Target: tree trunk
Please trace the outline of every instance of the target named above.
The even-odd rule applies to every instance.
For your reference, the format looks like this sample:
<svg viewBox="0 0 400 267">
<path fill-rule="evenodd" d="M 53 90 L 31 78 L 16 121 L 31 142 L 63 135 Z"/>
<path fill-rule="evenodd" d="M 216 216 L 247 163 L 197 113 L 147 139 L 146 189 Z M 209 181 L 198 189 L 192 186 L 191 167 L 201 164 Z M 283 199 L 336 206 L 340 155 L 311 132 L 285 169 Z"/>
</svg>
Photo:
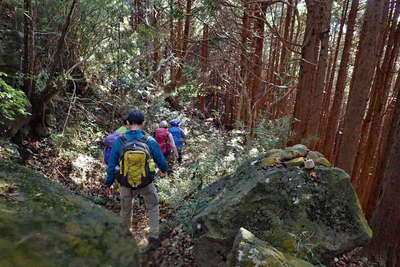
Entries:
<svg viewBox="0 0 400 267">
<path fill-rule="evenodd" d="M 400 28 L 393 27 L 392 32 L 389 38 L 389 43 L 386 48 L 386 51 L 383 63 L 377 74 L 378 78 L 378 81 L 374 89 L 372 111 L 372 116 L 370 133 L 366 141 L 366 156 L 363 162 L 362 171 L 360 177 L 363 177 L 363 186 L 360 187 L 360 196 L 363 201 L 361 202 L 367 215 L 372 212 L 372 207 L 368 204 L 374 201 L 370 198 L 373 196 L 372 191 L 374 191 L 379 183 L 377 179 L 378 177 L 375 172 L 376 164 L 380 159 L 376 158 L 379 141 L 379 134 L 381 130 L 382 117 L 384 116 L 385 107 L 387 103 L 387 99 L 384 97 L 389 94 L 385 91 L 390 91 L 394 66 L 399 52 L 400 36 Z M 397 18 L 395 18 L 395 24 L 397 24 Z"/>
<path fill-rule="evenodd" d="M 47 126 L 45 121 L 46 109 L 50 101 L 59 91 L 63 87 L 59 85 L 62 80 L 58 77 L 59 73 L 58 73 L 62 59 L 62 55 L 65 43 L 65 39 L 70 27 L 72 16 L 76 7 L 78 3 L 78 0 L 73 0 L 68 14 L 64 23 L 60 38 L 58 40 L 56 50 L 54 55 L 54 59 L 50 66 L 49 77 L 47 80 L 45 89 L 40 93 L 34 94 L 31 99 L 32 109 L 32 118 L 31 123 L 34 134 L 40 137 L 47 135 Z"/>
<path fill-rule="evenodd" d="M 350 51 L 352 46 L 352 42 L 359 3 L 359 0 L 353 0 L 347 24 L 347 29 L 345 37 L 345 41 L 340 64 L 339 69 L 336 85 L 335 94 L 333 102 L 331 111 L 330 111 L 327 125 L 330 125 L 325 138 L 324 145 L 324 150 L 327 157 L 333 161 L 334 156 L 333 154 L 335 146 L 335 141 L 338 131 L 341 109 L 342 111 L 344 93 L 348 72 L 348 68 L 350 55 Z"/>
<path fill-rule="evenodd" d="M 308 113 L 307 117 L 309 118 L 307 129 L 307 137 L 315 137 L 315 141 L 312 141 L 309 145 L 310 149 L 315 150 L 317 145 L 319 141 L 319 126 L 321 119 L 323 111 L 323 102 L 325 86 L 326 74 L 328 58 L 329 42 L 330 25 L 331 17 L 331 12 L 333 1 L 323 1 L 318 9 L 319 9 L 319 20 L 320 26 L 319 30 L 320 48 L 317 68 L 315 80 L 315 86 L 313 86 L 313 91 L 311 95 Z"/>
<path fill-rule="evenodd" d="M 325 79 L 327 64 L 328 46 L 332 0 L 329 1 L 306 1 L 308 11 L 306 25 L 306 30 L 304 38 L 302 53 L 302 60 L 300 64 L 300 75 L 298 89 L 296 99 L 294 115 L 293 129 L 295 133 L 292 143 L 301 143 L 303 139 L 317 138 L 322 109 L 323 93 L 325 85 Z M 316 144 L 314 139 L 309 146 L 313 149 Z"/>
<path fill-rule="evenodd" d="M 24 3 L 25 12 L 24 15 L 24 53 L 23 62 L 24 84 L 24 91 L 28 98 L 31 98 L 33 92 L 34 68 L 34 51 L 35 47 L 34 46 L 35 42 L 34 35 L 34 16 L 32 6 L 32 0 L 25 0 Z"/>
<path fill-rule="evenodd" d="M 252 56 L 252 68 L 251 75 L 247 76 L 252 80 L 248 83 L 252 86 L 248 89 L 251 93 L 251 100 L 252 120 L 248 122 L 250 129 L 254 129 L 254 123 L 257 119 L 259 107 L 262 102 L 260 100 L 264 100 L 263 92 L 261 92 L 261 75 L 263 67 L 263 55 L 264 35 L 265 15 L 268 4 L 265 2 L 256 4 L 255 12 L 254 33 L 255 35 L 253 39 L 254 54 Z"/>
<path fill-rule="evenodd" d="M 209 40 L 208 33 L 208 26 L 207 24 L 203 24 L 203 33 L 201 49 L 200 56 L 201 67 L 202 79 L 203 89 L 207 88 L 208 84 L 208 79 L 207 75 L 208 69 L 208 44 Z M 199 108 L 202 113 L 205 113 L 205 92 L 201 92 L 201 94 L 199 97 Z"/>
<path fill-rule="evenodd" d="M 393 113 L 395 108 L 396 102 L 400 97 L 400 76 L 398 75 L 396 80 L 395 85 L 393 92 L 394 97 L 389 103 L 384 116 L 382 129 L 380 135 L 378 147 L 376 153 L 377 162 L 375 163 L 376 167 L 374 173 L 373 172 L 374 178 L 372 188 L 374 188 L 368 196 L 366 207 L 367 215 L 370 216 L 376 204 L 379 190 L 379 185 L 381 181 L 382 176 L 381 175 L 384 171 L 387 161 L 387 152 L 391 144 L 389 136 L 391 127 L 393 120 Z"/>
<path fill-rule="evenodd" d="M 300 74 L 295 103 L 294 113 L 293 130 L 296 134 L 292 139 L 291 144 L 301 143 L 306 136 L 308 120 L 307 116 L 308 114 L 308 107 L 312 92 L 314 92 L 316 67 L 318 62 L 318 46 L 319 42 L 318 37 L 318 23 L 317 12 L 318 2 L 307 1 L 307 15 L 306 26 L 302 50 L 302 58 L 300 64 Z"/>
<path fill-rule="evenodd" d="M 283 85 L 286 83 L 286 79 L 282 78 L 287 76 L 287 68 L 288 64 L 287 59 L 288 59 L 287 54 L 288 49 L 286 44 L 283 41 L 280 55 L 279 66 L 279 77 L 280 77 L 278 85 Z M 285 41 L 289 40 L 290 31 L 291 27 L 291 24 L 295 22 L 291 21 L 294 19 L 293 13 L 293 9 L 292 4 L 293 4 L 293 0 L 289 0 L 288 3 L 289 5 L 287 6 L 285 19 L 284 24 L 284 28 L 283 37 Z"/>
<path fill-rule="evenodd" d="M 376 109 L 374 107 L 376 104 L 377 98 L 376 94 L 380 87 L 383 81 L 382 78 L 382 73 L 380 63 L 382 57 L 384 53 L 386 41 L 388 37 L 389 31 L 389 18 L 393 12 L 392 13 L 393 9 L 389 11 L 389 4 L 387 1 L 384 6 L 384 15 L 382 18 L 382 24 L 384 29 L 380 38 L 378 48 L 378 60 L 376 68 L 376 73 L 372 85 L 372 89 L 370 95 L 370 100 L 368 103 L 367 113 L 363 122 L 360 141 L 355 163 L 352 174 L 350 174 L 352 178 L 352 183 L 356 190 L 360 199 L 361 205 L 365 208 L 365 200 L 361 192 L 366 184 L 365 183 L 369 175 L 364 177 L 360 174 L 363 169 L 364 160 L 366 160 L 368 147 L 368 141 L 370 134 L 374 134 L 371 131 L 371 126 Z M 379 133 L 379 130 L 376 131 Z"/>
<path fill-rule="evenodd" d="M 190 27 L 191 19 L 192 13 L 191 15 L 192 4 L 193 0 L 187 0 L 186 3 L 185 20 L 183 36 L 182 41 L 182 46 L 180 50 L 179 57 L 180 61 L 176 74 L 176 81 L 178 86 L 182 81 L 183 77 L 182 78 L 183 66 L 185 62 L 185 57 L 186 57 L 189 39 L 190 33 Z"/>
<path fill-rule="evenodd" d="M 177 52 L 176 51 L 175 31 L 176 30 L 174 26 L 174 19 L 172 15 L 170 15 L 168 16 L 169 22 L 169 31 L 170 29 L 169 35 L 169 39 L 170 45 L 169 43 L 170 49 L 170 54 L 173 56 L 175 56 Z M 170 80 L 172 84 L 176 80 L 175 75 L 175 68 L 174 64 L 170 64 L 169 72 L 170 74 L 169 80 Z M 169 1 L 169 7 L 170 13 L 173 13 L 173 1 Z"/>
<path fill-rule="evenodd" d="M 377 60 L 377 51 L 378 39 L 381 32 L 381 22 L 383 11 L 384 0 L 371 0 L 367 2 L 367 6 L 357 54 L 356 63 L 351 84 L 349 99 L 347 106 L 343 129 L 343 138 L 339 152 L 337 165 L 342 168 L 348 173 L 352 173 L 358 148 L 362 124 L 372 80 Z"/>
<path fill-rule="evenodd" d="M 239 78 L 240 78 L 239 84 L 240 88 L 238 109 L 237 116 L 237 121 L 246 122 L 248 117 L 249 96 L 248 89 L 246 85 L 247 77 L 249 74 L 248 65 L 248 48 L 247 46 L 250 35 L 250 29 L 249 31 L 250 23 L 250 18 L 251 12 L 250 7 L 248 1 L 250 0 L 244 0 L 244 9 L 242 18 L 241 39 L 240 45 L 241 49 L 240 62 L 240 74 Z"/>
<path fill-rule="evenodd" d="M 332 61 L 330 64 L 330 70 L 328 71 L 326 88 L 322 108 L 323 106 L 323 111 L 321 115 L 319 134 L 320 138 L 318 151 L 326 153 L 325 147 L 323 146 L 327 132 L 328 124 L 328 116 L 329 114 L 331 101 L 333 84 L 335 78 L 337 61 L 338 61 L 338 57 L 341 45 L 342 38 L 343 34 L 343 30 L 345 23 L 349 5 L 349 0 L 346 0 L 345 4 L 342 11 L 339 29 L 338 35 L 336 43 L 336 47 L 333 58 L 331 54 Z M 332 39 L 335 40 L 335 38 Z"/>
<path fill-rule="evenodd" d="M 382 183 L 380 197 L 371 220 L 371 226 L 375 235 L 372 240 L 364 250 L 365 253 L 380 264 L 380 266 L 395 267 L 400 266 L 400 212 L 398 204 L 400 201 L 400 173 L 398 169 L 400 160 L 400 102 L 397 98 L 392 126 L 389 137 L 390 150 L 386 151 L 387 165 L 382 175 Z"/>
</svg>

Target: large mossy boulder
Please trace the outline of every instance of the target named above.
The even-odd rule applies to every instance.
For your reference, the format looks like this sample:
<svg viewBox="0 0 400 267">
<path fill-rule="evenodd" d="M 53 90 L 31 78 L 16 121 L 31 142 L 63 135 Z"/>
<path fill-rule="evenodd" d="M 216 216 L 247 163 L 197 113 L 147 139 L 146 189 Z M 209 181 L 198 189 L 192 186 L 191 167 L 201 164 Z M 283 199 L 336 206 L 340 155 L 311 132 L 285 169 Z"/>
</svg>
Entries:
<svg viewBox="0 0 400 267">
<path fill-rule="evenodd" d="M 69 191 L 61 185 L 53 183 L 39 174 L 29 169 L 7 161 L 0 161 L 0 266 L 135 266 L 139 266 L 138 249 L 131 235 L 118 216 L 100 207 L 84 198 Z"/>
<path fill-rule="evenodd" d="M 266 242 L 257 238 L 250 232 L 243 228 L 240 228 L 239 232 L 236 237 L 234 242 L 233 247 L 228 259 L 228 265 L 232 266 L 249 267 L 258 266 L 279 267 L 283 266 L 298 267 L 315 267 L 312 264 L 288 254 L 283 253 Z"/>
<path fill-rule="evenodd" d="M 220 179 L 203 190 L 199 196 L 209 201 L 208 205 L 197 213 L 193 220 L 193 226 L 197 237 L 194 250 L 196 259 L 200 266 L 219 266 L 225 263 L 239 229 L 243 227 L 250 231 L 258 238 L 267 242 L 283 253 L 301 258 L 314 264 L 318 264 L 339 254 L 366 243 L 371 237 L 372 233 L 364 217 L 354 190 L 351 185 L 349 176 L 341 169 L 330 167 L 330 163 L 319 152 L 311 152 L 305 146 L 299 145 L 283 150 L 273 150 L 262 157 L 244 164 L 232 175 Z M 315 168 L 309 169 L 304 169 L 304 161 L 314 161 Z"/>
</svg>

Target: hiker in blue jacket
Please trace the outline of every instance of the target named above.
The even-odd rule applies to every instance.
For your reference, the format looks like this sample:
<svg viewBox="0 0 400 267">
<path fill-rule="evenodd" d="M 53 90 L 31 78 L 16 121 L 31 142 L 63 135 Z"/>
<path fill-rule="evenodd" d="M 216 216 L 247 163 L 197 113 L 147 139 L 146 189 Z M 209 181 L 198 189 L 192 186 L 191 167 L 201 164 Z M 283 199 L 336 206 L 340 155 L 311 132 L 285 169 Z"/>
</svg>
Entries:
<svg viewBox="0 0 400 267">
<path fill-rule="evenodd" d="M 151 155 L 161 172 L 159 176 L 165 176 L 165 173 L 168 169 L 168 164 L 164 157 L 159 145 L 155 139 L 150 136 L 147 136 L 143 130 L 145 123 L 144 114 L 138 110 L 134 110 L 129 113 L 127 126 L 129 130 L 126 131 L 123 136 L 118 138 L 113 144 L 108 166 L 106 179 L 104 183 L 109 187 L 114 183 L 116 171 L 120 166 L 118 166 L 124 142 L 122 138 L 125 138 L 125 142 L 137 141 L 144 140 L 150 151 Z M 149 224 L 150 228 L 148 249 L 153 249 L 159 245 L 159 219 L 160 221 L 158 195 L 153 182 L 141 188 L 135 189 L 130 188 L 121 185 L 121 215 L 129 227 L 132 223 L 132 199 L 139 194 L 144 198 L 145 203 L 149 217 Z"/>
<path fill-rule="evenodd" d="M 181 163 L 182 161 L 182 153 L 184 145 L 184 140 L 186 137 L 185 133 L 183 131 L 179 126 L 181 121 L 178 119 L 176 119 L 169 122 L 170 126 L 169 131 L 172 135 L 175 143 L 175 145 L 178 151 L 178 162 Z"/>
</svg>

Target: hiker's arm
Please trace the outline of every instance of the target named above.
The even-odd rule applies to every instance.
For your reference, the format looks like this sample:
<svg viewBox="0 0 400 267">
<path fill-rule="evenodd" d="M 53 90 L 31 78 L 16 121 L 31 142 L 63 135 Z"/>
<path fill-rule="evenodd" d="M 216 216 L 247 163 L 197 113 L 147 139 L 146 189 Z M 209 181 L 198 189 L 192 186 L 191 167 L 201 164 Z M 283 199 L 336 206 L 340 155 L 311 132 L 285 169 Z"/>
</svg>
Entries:
<svg viewBox="0 0 400 267">
<path fill-rule="evenodd" d="M 110 187 L 113 183 L 115 179 L 115 169 L 118 164 L 119 155 L 121 147 L 121 142 L 118 138 L 114 143 L 112 147 L 112 149 L 109 160 L 109 164 L 107 170 L 107 176 L 105 182 L 104 182 L 106 186 Z"/>
<path fill-rule="evenodd" d="M 173 151 L 175 158 L 176 159 L 178 159 L 179 156 L 177 148 L 172 135 L 173 134 L 169 133 L 169 137 L 170 141 Z"/>
<path fill-rule="evenodd" d="M 184 140 L 186 137 L 186 136 L 185 132 L 181 129 L 180 128 L 181 136 Z"/>
<path fill-rule="evenodd" d="M 154 160 L 157 166 L 160 170 L 160 171 L 164 173 L 165 172 L 168 170 L 168 164 L 162 152 L 158 143 L 154 138 L 150 137 L 148 141 L 147 140 L 147 145 L 148 145 L 150 149 Z"/>
</svg>

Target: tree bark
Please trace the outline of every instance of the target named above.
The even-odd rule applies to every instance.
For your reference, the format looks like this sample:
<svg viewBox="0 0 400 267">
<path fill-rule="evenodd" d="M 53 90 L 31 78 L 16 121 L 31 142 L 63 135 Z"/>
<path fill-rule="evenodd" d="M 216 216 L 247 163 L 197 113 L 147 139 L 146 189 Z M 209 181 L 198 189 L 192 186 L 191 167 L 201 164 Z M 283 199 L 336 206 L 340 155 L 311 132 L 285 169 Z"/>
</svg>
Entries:
<svg viewBox="0 0 400 267">
<path fill-rule="evenodd" d="M 308 13 L 307 15 L 306 28 L 302 51 L 302 60 L 300 64 L 300 75 L 295 106 L 293 128 L 295 135 L 291 143 L 300 143 L 305 139 L 313 138 L 309 147 L 314 148 L 316 144 L 315 138 L 317 137 L 322 109 L 321 109 L 325 84 L 325 79 L 327 64 L 328 46 L 332 1 L 323 1 L 319 2 L 310 0 L 306 2 Z"/>
<path fill-rule="evenodd" d="M 286 44 L 282 42 L 282 46 L 280 54 L 279 67 L 279 75 L 280 79 L 278 84 L 281 85 L 285 84 L 286 81 L 281 79 L 286 76 L 287 68 L 288 64 L 287 59 L 288 59 L 287 55 L 288 49 Z M 293 22 L 294 17 L 293 14 L 293 0 L 289 0 L 288 3 L 289 5 L 287 6 L 285 19 L 284 24 L 284 29 L 283 36 L 284 40 L 289 40 L 291 25 Z"/>
<path fill-rule="evenodd" d="M 359 0 L 353 0 L 347 24 L 347 28 L 343 50 L 337 78 L 335 93 L 334 98 L 332 105 L 332 109 L 330 111 L 327 125 L 329 125 L 325 139 L 324 144 L 324 148 L 325 154 L 332 162 L 334 157 L 333 153 L 335 148 L 335 141 L 338 131 L 341 109 L 342 111 L 344 93 L 348 73 L 348 69 L 350 56 L 350 51 L 352 46 L 352 42 L 359 3 Z"/>
<path fill-rule="evenodd" d="M 394 66 L 399 52 L 400 36 L 400 27 L 398 28 L 394 26 L 389 38 L 389 42 L 386 47 L 386 51 L 383 63 L 377 74 L 378 80 L 374 89 L 372 104 L 372 116 L 370 133 L 366 141 L 366 149 L 365 158 L 363 162 L 360 178 L 363 177 L 363 186 L 360 187 L 360 196 L 363 201 L 361 201 L 367 214 L 371 213 L 373 208 L 370 203 L 374 201 L 370 198 L 373 196 L 372 192 L 377 189 L 379 183 L 377 179 L 378 177 L 375 172 L 376 163 L 380 158 L 376 158 L 379 142 L 379 138 L 382 124 L 382 120 L 387 102 L 386 96 L 388 96 L 388 91 L 390 91 Z M 397 18 L 395 18 L 395 24 L 397 24 Z"/>
<path fill-rule="evenodd" d="M 389 137 L 390 148 L 387 152 L 387 164 L 386 168 L 382 174 L 382 185 L 379 200 L 371 220 L 371 226 L 375 235 L 372 240 L 364 250 L 367 255 L 371 257 L 381 265 L 379 266 L 396 267 L 400 265 L 400 212 L 398 204 L 400 201 L 400 173 L 398 169 L 400 158 L 400 102 L 397 98 L 392 126 Z"/>
<path fill-rule="evenodd" d="M 356 67 L 354 71 L 350 89 L 350 93 L 344 121 L 343 139 L 339 152 L 337 165 L 342 168 L 347 172 L 351 174 L 353 169 L 360 139 L 362 123 L 365 112 L 372 80 L 377 60 L 377 50 L 378 40 L 381 30 L 380 24 L 383 12 L 384 0 L 371 0 L 367 2 L 366 11 L 357 54 L 356 63 Z"/>
<path fill-rule="evenodd" d="M 244 0 L 243 14 L 242 18 L 241 37 L 240 45 L 241 49 L 240 60 L 240 79 L 239 83 L 240 89 L 238 109 L 237 116 L 237 121 L 245 122 L 248 118 L 248 107 L 250 106 L 249 101 L 249 94 L 248 89 L 246 85 L 247 77 L 249 74 L 248 65 L 248 48 L 247 46 L 250 35 L 250 29 L 249 31 L 250 23 L 250 18 L 251 12 L 249 3 L 249 0 Z"/>
<path fill-rule="evenodd" d="M 300 75 L 298 84 L 294 111 L 293 130 L 295 134 L 291 141 L 291 144 L 301 143 L 306 136 L 308 120 L 307 116 L 308 114 L 308 105 L 313 91 L 314 93 L 316 67 L 318 59 L 318 29 L 317 8 L 318 2 L 306 1 L 307 7 L 307 15 L 306 26 L 302 50 L 302 58 L 300 64 Z"/>
<path fill-rule="evenodd" d="M 261 90 L 261 75 L 263 67 L 263 53 L 264 37 L 265 15 L 268 4 L 267 2 L 256 3 L 255 13 L 255 17 L 254 28 L 253 30 L 255 35 L 253 39 L 253 48 L 254 53 L 252 56 L 252 69 L 251 74 L 247 78 L 251 78 L 249 91 L 251 91 L 251 103 L 252 119 L 249 123 L 249 126 L 252 130 L 254 127 L 254 123 L 257 119 L 258 112 L 261 102 L 260 100 L 264 100 L 263 93 Z"/>
<path fill-rule="evenodd" d="M 25 12 L 24 15 L 24 50 L 23 65 L 24 81 L 24 85 L 23 89 L 29 100 L 31 97 L 33 92 L 34 68 L 34 47 L 35 43 L 34 32 L 34 15 L 32 5 L 32 0 L 25 0 L 24 3 Z"/>
<path fill-rule="evenodd" d="M 322 106 L 323 110 L 321 117 L 319 132 L 320 137 L 318 151 L 323 151 L 321 152 L 326 153 L 325 148 L 323 145 L 327 133 L 328 123 L 328 116 L 329 114 L 331 101 L 333 84 L 335 78 L 337 61 L 338 61 L 338 57 L 341 45 L 342 38 L 343 34 L 343 30 L 345 23 L 349 5 L 349 0 L 346 0 L 345 4 L 342 11 L 339 29 L 338 35 L 336 43 L 336 47 L 333 58 L 331 54 L 332 61 L 330 64 L 330 69 L 327 74 L 327 82 Z"/>
<path fill-rule="evenodd" d="M 182 44 L 179 55 L 180 62 L 176 73 L 176 82 L 178 86 L 182 81 L 182 76 L 183 66 L 185 62 L 185 58 L 187 53 L 188 44 L 190 36 L 190 27 L 191 19 L 192 13 L 191 15 L 192 4 L 193 0 L 187 0 L 186 3 L 185 19 L 183 36 L 182 40 Z"/>
<path fill-rule="evenodd" d="M 331 16 L 331 12 L 333 1 L 323 1 L 318 9 L 319 9 L 319 21 L 320 25 L 319 32 L 320 45 L 317 69 L 316 73 L 315 82 L 315 86 L 313 86 L 313 91 L 311 95 L 308 113 L 307 117 L 309 118 L 307 129 L 307 137 L 315 137 L 314 141 L 309 144 L 310 149 L 315 150 L 317 145 L 319 141 L 319 126 L 321 121 L 321 117 L 323 112 L 323 103 L 325 87 L 327 65 L 328 61 L 329 39 Z"/>
<path fill-rule="evenodd" d="M 201 49 L 200 58 L 201 67 L 202 79 L 203 88 L 207 88 L 208 82 L 207 72 L 208 70 L 208 50 L 209 52 L 208 46 L 209 40 L 208 33 L 209 29 L 207 24 L 203 23 L 203 33 Z M 205 92 L 202 92 L 200 96 L 199 97 L 199 108 L 202 113 L 205 113 Z"/>
</svg>

